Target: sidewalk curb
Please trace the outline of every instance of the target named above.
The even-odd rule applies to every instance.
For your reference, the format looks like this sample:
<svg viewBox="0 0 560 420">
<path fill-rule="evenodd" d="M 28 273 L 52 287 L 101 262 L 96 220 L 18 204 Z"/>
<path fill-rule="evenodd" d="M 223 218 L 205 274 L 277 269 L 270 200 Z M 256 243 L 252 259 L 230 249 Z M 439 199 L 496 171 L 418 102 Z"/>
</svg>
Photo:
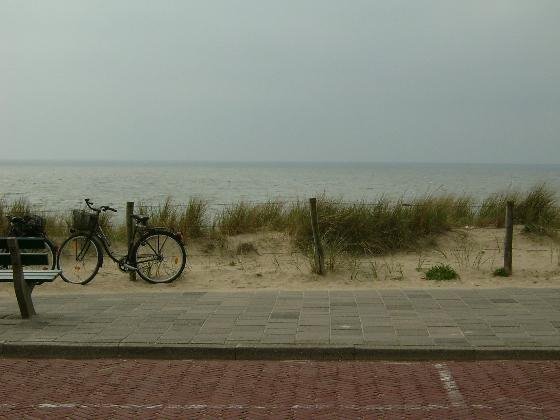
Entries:
<svg viewBox="0 0 560 420">
<path fill-rule="evenodd" d="M 0 343 L 0 357 L 13 358 L 70 358 L 93 359 L 116 358 L 157 359 L 204 359 L 227 360 L 365 360 L 417 361 L 438 360 L 463 360 L 467 361 L 488 360 L 560 360 L 560 348 L 472 348 L 396 347 L 374 347 L 334 346 L 330 347 L 308 346 L 236 346 L 204 345 L 142 344 L 66 343 L 39 342 L 35 343 Z"/>
</svg>

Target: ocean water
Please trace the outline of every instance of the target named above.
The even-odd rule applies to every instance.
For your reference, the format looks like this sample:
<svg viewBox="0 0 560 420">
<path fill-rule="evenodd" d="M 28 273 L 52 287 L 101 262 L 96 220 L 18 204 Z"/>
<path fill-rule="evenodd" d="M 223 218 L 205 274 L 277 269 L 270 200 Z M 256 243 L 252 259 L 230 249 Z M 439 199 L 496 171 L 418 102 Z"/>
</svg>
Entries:
<svg viewBox="0 0 560 420">
<path fill-rule="evenodd" d="M 351 201 L 356 200 L 374 201 L 383 196 L 391 198 L 410 198 L 427 194 L 442 194 L 446 193 L 469 194 L 479 199 L 497 191 L 528 189 L 538 183 L 545 182 L 560 195 L 560 165 L 431 164 L 387 163 L 202 163 L 180 162 L 166 163 L 140 162 L 0 162 L 0 196 L 9 201 L 21 197 L 27 198 L 33 205 L 46 210 L 63 210 L 80 207 L 86 196 L 100 204 L 110 204 L 122 210 L 127 200 L 155 205 L 170 196 L 178 203 L 186 203 L 190 197 L 203 197 L 215 206 L 243 200 L 260 202 L 271 199 L 290 201 L 323 194 Z"/>
</svg>

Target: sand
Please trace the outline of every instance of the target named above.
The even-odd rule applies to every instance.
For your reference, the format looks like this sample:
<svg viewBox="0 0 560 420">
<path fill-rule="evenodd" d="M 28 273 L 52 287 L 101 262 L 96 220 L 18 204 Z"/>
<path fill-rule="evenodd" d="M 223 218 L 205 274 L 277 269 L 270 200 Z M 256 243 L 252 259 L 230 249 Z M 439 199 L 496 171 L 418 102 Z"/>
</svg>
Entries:
<svg viewBox="0 0 560 420">
<path fill-rule="evenodd" d="M 428 288 L 485 288 L 508 287 L 560 287 L 560 243 L 550 238 L 524 234 L 520 226 L 515 226 L 513 258 L 514 272 L 512 278 L 493 277 L 492 272 L 503 264 L 503 229 L 462 228 L 439 237 L 431 247 L 415 251 L 402 252 L 380 257 L 356 258 L 341 256 L 330 258 L 327 254 L 327 263 L 331 269 L 325 276 L 319 276 L 311 273 L 309 259 L 293 248 L 288 237 L 283 234 L 266 232 L 229 238 L 224 247 L 213 247 L 211 242 L 199 241 L 188 244 L 190 266 L 179 279 L 170 284 L 152 285 L 142 280 L 130 281 L 128 275 L 119 271 L 116 266 L 108 257 L 96 278 L 86 286 L 67 284 L 58 278 L 54 283 L 42 285 L 36 288 L 35 294 L 146 292 L 184 292 L 188 291 L 273 289 L 296 290 L 313 289 Z M 460 279 L 449 281 L 433 281 L 425 279 L 425 271 L 437 263 L 449 264 L 460 274 Z M 0 287 L 0 295 L 13 295 L 13 285 L 4 282 Z M 240 244 L 250 244 L 242 255 L 236 252 Z"/>
</svg>

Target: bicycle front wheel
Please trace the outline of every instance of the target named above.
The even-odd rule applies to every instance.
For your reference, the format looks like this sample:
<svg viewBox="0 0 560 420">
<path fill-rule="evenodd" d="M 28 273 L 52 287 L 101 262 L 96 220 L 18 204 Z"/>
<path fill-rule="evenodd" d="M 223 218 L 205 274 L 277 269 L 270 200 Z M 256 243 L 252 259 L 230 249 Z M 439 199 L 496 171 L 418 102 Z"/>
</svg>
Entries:
<svg viewBox="0 0 560 420">
<path fill-rule="evenodd" d="M 97 273 L 102 263 L 102 252 L 97 243 L 87 236 L 78 234 L 70 237 L 62 244 L 58 253 L 58 267 L 61 271 L 61 276 L 65 282 L 85 285 L 93 279 Z"/>
<path fill-rule="evenodd" d="M 167 283 L 171 282 L 180 276 L 186 265 L 186 252 L 184 246 L 170 233 L 162 231 L 160 232 L 150 232 L 144 236 L 136 243 L 132 253 L 135 259 L 135 263 L 137 271 L 141 278 L 151 283 Z"/>
</svg>

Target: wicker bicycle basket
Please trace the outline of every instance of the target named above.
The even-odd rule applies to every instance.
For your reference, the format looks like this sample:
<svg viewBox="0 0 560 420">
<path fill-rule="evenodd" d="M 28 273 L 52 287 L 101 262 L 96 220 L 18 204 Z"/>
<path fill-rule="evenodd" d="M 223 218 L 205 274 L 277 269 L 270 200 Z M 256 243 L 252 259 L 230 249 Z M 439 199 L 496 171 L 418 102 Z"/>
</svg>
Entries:
<svg viewBox="0 0 560 420">
<path fill-rule="evenodd" d="M 94 228 L 97 222 L 97 215 L 88 212 L 83 210 L 72 210 L 72 226 L 75 230 L 82 231 L 86 231 L 90 230 Z"/>
</svg>

